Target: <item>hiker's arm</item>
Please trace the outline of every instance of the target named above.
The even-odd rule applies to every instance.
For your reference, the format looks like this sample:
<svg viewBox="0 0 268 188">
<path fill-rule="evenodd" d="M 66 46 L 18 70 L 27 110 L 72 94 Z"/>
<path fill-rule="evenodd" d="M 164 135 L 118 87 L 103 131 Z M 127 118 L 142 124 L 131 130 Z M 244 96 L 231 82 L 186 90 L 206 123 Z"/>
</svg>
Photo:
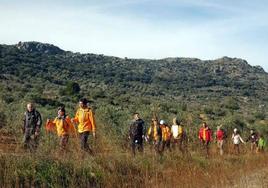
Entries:
<svg viewBox="0 0 268 188">
<path fill-rule="evenodd" d="M 131 132 L 133 124 L 133 122 L 130 122 L 129 126 L 129 130 L 128 135 L 130 139 L 132 135 Z"/>
<path fill-rule="evenodd" d="M 37 120 L 36 125 L 40 130 L 42 123 L 42 118 L 40 113 L 38 111 L 37 113 Z"/>
<path fill-rule="evenodd" d="M 93 136 L 95 137 L 96 131 L 96 124 L 94 114 L 92 110 L 90 110 L 90 119 L 92 127 Z"/>
<path fill-rule="evenodd" d="M 21 127 L 23 134 L 25 132 L 26 120 L 26 114 L 24 114 L 22 127 Z"/>
<path fill-rule="evenodd" d="M 243 140 L 241 136 L 239 136 L 240 141 L 245 144 L 245 141 Z"/>
<path fill-rule="evenodd" d="M 72 122 L 77 123 L 79 123 L 79 112 L 77 111 L 74 118 L 73 117 Z"/>
<path fill-rule="evenodd" d="M 96 130 L 96 126 L 95 117 L 93 111 L 91 109 L 90 114 L 90 119 L 92 126 L 92 130 L 94 134 Z"/>
<path fill-rule="evenodd" d="M 144 138 L 146 134 L 146 125 L 144 121 L 143 124 L 143 134 L 142 132 L 143 136 Z"/>
</svg>

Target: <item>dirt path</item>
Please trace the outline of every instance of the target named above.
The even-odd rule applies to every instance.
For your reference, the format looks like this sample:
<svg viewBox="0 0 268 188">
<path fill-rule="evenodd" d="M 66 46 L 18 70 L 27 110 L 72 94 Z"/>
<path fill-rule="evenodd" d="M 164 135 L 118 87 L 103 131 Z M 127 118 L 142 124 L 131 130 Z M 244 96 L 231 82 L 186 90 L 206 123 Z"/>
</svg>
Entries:
<svg viewBox="0 0 268 188">
<path fill-rule="evenodd" d="M 15 153 L 19 152 L 20 147 L 20 143 L 18 142 L 14 136 L 8 134 L 0 133 L 0 152 L 1 154 L 6 153 Z"/>
</svg>

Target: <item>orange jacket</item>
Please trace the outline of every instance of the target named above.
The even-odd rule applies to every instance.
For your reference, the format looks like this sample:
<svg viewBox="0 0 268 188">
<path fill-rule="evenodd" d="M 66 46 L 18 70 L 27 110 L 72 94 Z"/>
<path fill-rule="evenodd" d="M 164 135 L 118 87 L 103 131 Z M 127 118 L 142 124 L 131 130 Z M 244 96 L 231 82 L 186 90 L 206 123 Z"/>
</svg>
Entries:
<svg viewBox="0 0 268 188">
<path fill-rule="evenodd" d="M 76 113 L 75 118 L 73 118 L 73 121 L 76 123 L 78 123 L 78 132 L 80 133 L 88 131 L 95 132 L 96 128 L 95 120 L 94 115 L 91 109 L 90 108 L 82 109 L 84 108 L 79 108 Z"/>
<path fill-rule="evenodd" d="M 162 141 L 167 141 L 171 139 L 171 130 L 169 126 L 164 125 L 160 125 L 160 127 L 162 131 Z"/>
<path fill-rule="evenodd" d="M 52 132 L 56 131 L 57 133 L 58 136 L 62 136 L 71 134 L 76 132 L 75 128 L 71 122 L 71 120 L 69 116 L 66 116 L 65 119 L 59 118 L 57 117 L 52 121 L 47 122 L 46 126 L 46 130 Z M 56 127 L 56 130 L 55 129 Z"/>
</svg>

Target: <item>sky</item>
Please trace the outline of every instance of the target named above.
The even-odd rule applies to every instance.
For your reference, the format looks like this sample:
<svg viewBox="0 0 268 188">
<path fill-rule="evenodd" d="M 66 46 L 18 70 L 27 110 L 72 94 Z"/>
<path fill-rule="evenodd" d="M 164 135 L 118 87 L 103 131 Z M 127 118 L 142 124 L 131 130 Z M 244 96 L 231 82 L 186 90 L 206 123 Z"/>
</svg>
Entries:
<svg viewBox="0 0 268 188">
<path fill-rule="evenodd" d="M 157 59 L 169 57 L 192 57 L 204 60 L 220 58 L 224 56 L 241 58 L 247 60 L 249 64 L 262 66 L 268 72 L 268 1 L 262 0 L 150 0 L 22 0 L 0 0 L 0 44 L 15 44 L 21 41 L 35 41 L 53 44 L 65 50 L 83 53 L 94 53 L 121 57 Z"/>
</svg>

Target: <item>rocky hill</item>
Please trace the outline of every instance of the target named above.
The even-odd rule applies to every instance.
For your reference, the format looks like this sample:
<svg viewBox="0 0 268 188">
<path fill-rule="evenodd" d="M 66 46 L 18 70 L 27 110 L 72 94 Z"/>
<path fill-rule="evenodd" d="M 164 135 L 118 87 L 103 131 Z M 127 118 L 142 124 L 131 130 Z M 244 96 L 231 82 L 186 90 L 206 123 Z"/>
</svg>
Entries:
<svg viewBox="0 0 268 188">
<path fill-rule="evenodd" d="M 115 99 L 120 98 L 124 101 L 128 101 L 130 96 L 138 96 L 147 98 L 184 99 L 194 100 L 213 99 L 213 98 L 220 99 L 225 96 L 232 96 L 267 101 L 268 83 L 268 74 L 259 66 L 250 66 L 247 61 L 242 59 L 225 57 L 219 59 L 203 61 L 199 59 L 189 58 L 167 58 L 158 60 L 121 58 L 94 54 L 81 54 L 62 50 L 54 45 L 35 42 L 21 42 L 16 45 L 0 45 L 0 70 L 1 88 L 5 91 L 1 94 L 8 101 L 18 100 L 27 96 L 28 92 L 32 93 L 37 91 L 44 98 L 56 98 L 64 94 L 63 89 L 68 82 L 74 82 L 78 84 L 81 89 L 82 94 L 88 96 L 93 99 L 102 98 Z"/>
</svg>

